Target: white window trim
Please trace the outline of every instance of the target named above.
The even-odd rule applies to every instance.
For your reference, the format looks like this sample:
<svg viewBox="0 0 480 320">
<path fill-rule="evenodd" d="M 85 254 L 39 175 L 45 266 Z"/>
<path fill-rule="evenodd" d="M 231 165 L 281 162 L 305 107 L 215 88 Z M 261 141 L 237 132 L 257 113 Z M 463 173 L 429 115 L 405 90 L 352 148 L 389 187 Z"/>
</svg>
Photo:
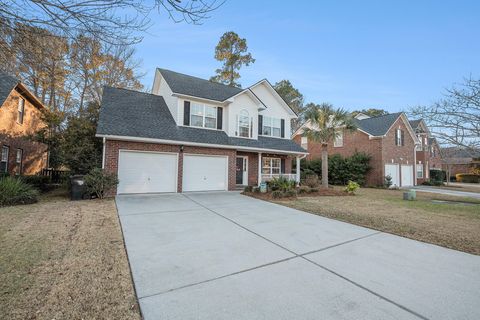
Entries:
<svg viewBox="0 0 480 320">
<path fill-rule="evenodd" d="M 302 135 L 301 140 L 301 147 L 305 149 L 309 148 L 308 147 L 308 137 L 303 137 Z"/>
<path fill-rule="evenodd" d="M 397 133 L 396 146 L 402 146 L 402 130 L 403 129 L 399 128 L 397 129 Z"/>
<path fill-rule="evenodd" d="M 267 116 L 263 116 L 263 120 L 261 132 L 262 132 L 261 136 L 267 136 L 272 137 L 281 138 L 282 133 L 281 130 L 281 122 L 282 118 L 278 118 Z M 269 127 L 270 129 L 270 135 L 264 134 L 264 127 Z M 279 120 L 280 124 L 280 126 L 278 127 L 274 127 L 273 125 L 274 121 L 272 120 Z M 273 135 L 273 130 L 274 128 L 278 128 L 279 130 L 279 136 Z M 266 118 L 270 119 L 270 126 L 266 126 L 265 123 Z"/>
<path fill-rule="evenodd" d="M 343 131 L 339 131 L 339 133 L 334 139 L 334 147 L 343 147 L 344 143 L 344 136 Z"/>
<path fill-rule="evenodd" d="M 218 107 L 216 106 L 200 103 L 192 102 L 191 104 L 190 117 L 189 122 L 190 120 L 190 126 L 193 127 L 217 130 L 218 116 Z M 202 126 L 193 125 L 192 116 L 202 117 Z M 192 108 L 193 110 L 193 105 L 195 105 L 202 106 L 203 110 L 202 111 L 202 115 L 194 114 Z M 213 119 L 215 119 L 215 125 L 213 128 L 205 126 L 205 122 L 206 118 Z M 210 107 L 215 109 L 215 117 L 206 116 L 206 107 Z"/>
<path fill-rule="evenodd" d="M 417 164 L 416 167 L 417 174 L 417 178 L 423 179 L 424 177 L 424 171 L 423 164 Z M 418 169 L 420 168 L 421 170 Z"/>
<path fill-rule="evenodd" d="M 4 162 L 6 163 L 4 172 L 8 172 L 8 167 L 9 149 L 11 149 L 7 146 L 2 146 L 0 157 L 0 162 Z M 3 152 L 6 151 L 5 153 Z M 5 159 L 4 157 L 5 154 Z"/>
<path fill-rule="evenodd" d="M 274 175 L 275 174 L 281 174 L 281 158 L 273 157 L 263 157 L 262 160 L 262 171 L 261 169 L 262 174 Z M 271 165 L 273 164 L 273 160 L 278 160 L 279 165 L 278 168 L 278 173 L 273 173 L 273 169 L 278 167 Z M 264 172 L 263 169 L 268 168 L 264 166 L 264 162 L 265 160 L 269 160 L 269 164 L 268 169 L 269 167 L 269 173 Z"/>
<path fill-rule="evenodd" d="M 22 124 L 23 124 L 24 120 L 25 110 L 25 99 L 24 99 L 20 97 L 18 102 L 17 113 L 17 123 Z M 21 114 L 21 119 L 20 116 L 20 112 Z"/>
<path fill-rule="evenodd" d="M 236 136 L 243 138 L 252 138 L 252 134 L 253 134 L 252 130 L 253 124 L 253 120 L 250 116 L 249 112 L 245 109 L 242 109 L 238 115 L 237 116 L 237 125 Z M 247 119 L 248 124 L 247 126 L 240 126 L 240 118 L 242 117 L 246 117 Z M 248 135 L 246 136 L 244 136 L 240 135 L 240 129 L 241 127 L 243 128 L 247 128 Z M 247 114 L 242 116 L 242 112 L 244 112 Z"/>
</svg>

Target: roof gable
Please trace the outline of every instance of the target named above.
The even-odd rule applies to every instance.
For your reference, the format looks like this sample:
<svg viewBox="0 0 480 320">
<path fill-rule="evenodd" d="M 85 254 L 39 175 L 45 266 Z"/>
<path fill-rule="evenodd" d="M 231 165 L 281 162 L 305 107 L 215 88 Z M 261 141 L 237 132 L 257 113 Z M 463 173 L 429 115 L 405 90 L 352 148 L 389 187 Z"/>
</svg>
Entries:
<svg viewBox="0 0 480 320">
<path fill-rule="evenodd" d="M 173 93 L 191 96 L 222 102 L 235 95 L 243 91 L 243 89 L 222 84 L 180 73 L 165 69 L 157 68 L 157 69 L 165 80 Z"/>
<path fill-rule="evenodd" d="M 20 81 L 13 77 L 5 73 L 1 72 L 0 73 L 0 106 L 3 105 L 3 104 L 10 94 Z"/>
<path fill-rule="evenodd" d="M 375 117 L 368 118 L 360 120 L 355 118 L 354 120 L 358 128 L 367 133 L 373 136 L 383 136 L 388 132 L 390 128 L 401 115 L 403 113 L 399 112 L 400 113 L 395 113 L 383 115 Z"/>
</svg>

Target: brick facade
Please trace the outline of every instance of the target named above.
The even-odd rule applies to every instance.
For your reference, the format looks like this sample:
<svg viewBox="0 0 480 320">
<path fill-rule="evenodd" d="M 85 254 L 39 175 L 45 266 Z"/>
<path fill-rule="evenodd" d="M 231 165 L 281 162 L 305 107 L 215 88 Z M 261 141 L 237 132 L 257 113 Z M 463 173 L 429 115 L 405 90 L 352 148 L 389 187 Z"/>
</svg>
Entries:
<svg viewBox="0 0 480 320">
<path fill-rule="evenodd" d="M 178 153 L 178 175 L 177 192 L 182 192 L 183 168 L 183 154 L 214 155 L 228 156 L 228 190 L 236 190 L 236 156 L 248 156 L 248 184 L 254 186 L 258 184 L 258 153 L 246 152 L 242 152 L 230 149 L 211 148 L 188 146 L 183 146 L 183 152 L 180 145 L 172 145 L 152 143 L 112 140 L 106 140 L 104 166 L 105 170 L 117 174 L 118 172 L 118 162 L 119 150 L 127 150 L 144 151 L 161 152 Z M 286 173 L 291 173 L 291 158 L 284 155 L 274 155 L 286 159 L 285 164 L 285 169 Z M 112 190 L 112 195 L 116 194 L 116 190 Z"/>
<path fill-rule="evenodd" d="M 38 173 L 42 169 L 47 167 L 48 158 L 46 145 L 32 141 L 29 137 L 39 130 L 45 125 L 41 119 L 41 111 L 27 98 L 14 89 L 0 107 L 0 147 L 5 146 L 9 147 L 9 152 L 7 170 L 10 174 L 21 174 L 30 175 Z M 23 123 L 17 123 L 18 106 L 20 97 L 25 99 Z M 21 166 L 16 162 L 17 149 L 22 149 L 22 157 Z"/>
<path fill-rule="evenodd" d="M 368 134 L 358 130 L 351 132 L 344 132 L 343 139 L 343 146 L 339 147 L 334 147 L 333 142 L 328 144 L 328 155 L 338 154 L 344 157 L 350 156 L 357 152 L 363 152 L 371 156 L 370 164 L 371 168 L 366 177 L 366 184 L 372 186 L 383 185 L 384 179 L 385 164 L 392 163 L 396 163 L 400 165 L 400 171 L 402 164 L 414 165 L 415 161 L 414 156 L 414 146 L 415 142 L 412 136 L 408 132 L 405 124 L 402 118 L 398 118 L 384 137 L 374 137 L 370 138 Z M 307 150 L 309 153 L 306 160 L 317 159 L 321 159 L 321 155 L 322 147 L 320 143 L 308 141 Z M 404 135 L 405 139 L 404 146 L 396 146 L 395 141 L 395 130 L 400 127 L 405 133 Z M 293 138 L 299 144 L 301 144 L 301 136 L 298 135 Z M 415 166 L 413 170 L 415 173 Z"/>
</svg>

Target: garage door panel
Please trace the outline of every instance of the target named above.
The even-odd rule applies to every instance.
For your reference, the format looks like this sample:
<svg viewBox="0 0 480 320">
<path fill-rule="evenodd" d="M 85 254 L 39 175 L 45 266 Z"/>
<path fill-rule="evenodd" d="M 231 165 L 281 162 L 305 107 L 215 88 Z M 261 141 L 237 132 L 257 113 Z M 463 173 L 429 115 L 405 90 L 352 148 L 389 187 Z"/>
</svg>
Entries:
<svg viewBox="0 0 480 320">
<path fill-rule="evenodd" d="M 149 193 L 172 192 L 176 192 L 177 170 L 177 154 L 145 152 L 125 151 L 120 151 L 119 156 L 118 174 L 119 180 L 118 193 Z"/>
<path fill-rule="evenodd" d="M 385 167 L 385 176 L 386 176 L 390 175 L 392 179 L 392 187 L 398 187 L 400 186 L 399 175 L 399 165 L 397 164 L 386 164 Z"/>
<path fill-rule="evenodd" d="M 402 186 L 413 186 L 413 165 L 402 165 L 401 168 L 401 182 Z"/>
<path fill-rule="evenodd" d="M 226 190 L 228 189 L 227 178 L 227 173 L 228 161 L 226 156 L 212 156 L 190 155 L 184 155 L 183 166 L 183 191 L 211 191 Z"/>
</svg>

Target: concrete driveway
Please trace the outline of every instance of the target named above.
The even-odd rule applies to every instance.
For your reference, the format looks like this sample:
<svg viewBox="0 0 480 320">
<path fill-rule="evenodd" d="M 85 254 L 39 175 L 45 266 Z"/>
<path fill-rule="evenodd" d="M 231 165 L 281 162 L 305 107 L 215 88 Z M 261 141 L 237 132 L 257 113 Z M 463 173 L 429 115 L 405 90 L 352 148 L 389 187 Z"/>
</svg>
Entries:
<svg viewBox="0 0 480 320">
<path fill-rule="evenodd" d="M 243 196 L 233 192 L 184 194 L 120 196 L 116 200 L 134 281 L 144 319 L 289 319 L 480 319 L 480 257 L 379 232 Z"/>
<path fill-rule="evenodd" d="M 428 186 L 416 186 L 412 188 L 423 192 L 442 194 L 445 195 L 467 197 L 473 198 L 480 199 L 480 189 L 479 187 L 479 192 L 470 192 L 458 190 L 453 190 L 449 189 L 439 188 Z M 411 188 L 406 188 L 409 189 L 413 189 Z"/>
</svg>

